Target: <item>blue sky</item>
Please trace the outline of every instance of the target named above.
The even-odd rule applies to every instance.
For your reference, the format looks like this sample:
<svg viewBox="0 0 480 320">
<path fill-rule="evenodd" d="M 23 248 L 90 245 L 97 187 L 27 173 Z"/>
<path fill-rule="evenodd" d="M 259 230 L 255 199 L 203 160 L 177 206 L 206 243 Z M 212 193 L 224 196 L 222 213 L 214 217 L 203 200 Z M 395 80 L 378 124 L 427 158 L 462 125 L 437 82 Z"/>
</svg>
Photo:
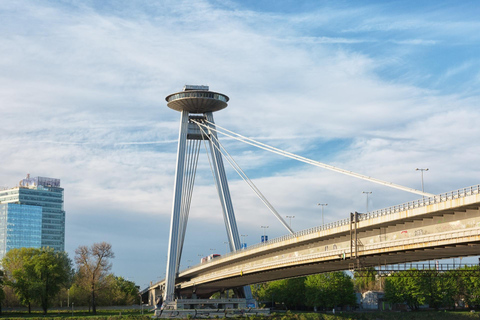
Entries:
<svg viewBox="0 0 480 320">
<path fill-rule="evenodd" d="M 76 246 L 102 241 L 111 242 L 116 253 L 113 271 L 144 286 L 164 275 L 179 114 L 166 107 L 165 96 L 181 90 L 184 84 L 203 84 L 230 97 L 229 107 L 215 114 L 217 124 L 263 142 L 332 165 L 414 188 L 420 188 L 420 175 L 414 168 L 430 168 L 425 174 L 425 190 L 436 194 L 480 183 L 479 107 L 480 85 L 480 6 L 477 1 L 193 1 L 26 1 L 0 2 L 0 152 L 2 159 L 0 186 L 13 187 L 27 174 L 61 178 L 64 189 L 67 218 L 66 248 L 72 258 Z M 325 211 L 326 222 L 346 218 L 349 212 L 365 208 L 365 191 L 372 191 L 368 207 L 373 210 L 419 198 L 415 195 L 389 189 L 289 160 L 224 139 L 223 143 L 281 215 L 295 215 L 291 226 L 298 231 L 321 222 L 319 202 L 329 204 Z M 182 265 L 196 263 L 201 255 L 224 251 L 226 238 L 220 208 L 205 155 L 201 157 Z M 286 233 L 233 171 L 228 169 L 233 201 L 241 234 L 248 234 L 247 243 L 257 243 L 263 231 L 260 225 L 269 225 L 270 238 Z"/>
</svg>

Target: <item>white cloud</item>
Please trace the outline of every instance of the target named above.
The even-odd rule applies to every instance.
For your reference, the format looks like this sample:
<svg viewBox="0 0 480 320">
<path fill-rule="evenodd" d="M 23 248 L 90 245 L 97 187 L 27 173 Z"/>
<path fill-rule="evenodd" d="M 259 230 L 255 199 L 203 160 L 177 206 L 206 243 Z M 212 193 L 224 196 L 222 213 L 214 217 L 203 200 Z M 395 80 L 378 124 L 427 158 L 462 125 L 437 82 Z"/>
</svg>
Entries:
<svg viewBox="0 0 480 320">
<path fill-rule="evenodd" d="M 283 149 L 301 154 L 312 154 L 320 162 L 326 156 L 333 165 L 419 189 L 419 177 L 414 168 L 425 165 L 431 168 L 426 177 L 426 186 L 433 192 L 443 192 L 475 183 L 479 150 L 474 137 L 478 137 L 478 94 L 467 97 L 455 92 L 448 95 L 393 79 L 378 77 L 377 69 L 394 61 L 409 63 L 401 53 L 378 57 L 355 49 L 358 44 L 389 45 L 371 35 L 353 36 L 340 32 L 331 35 L 321 31 L 330 23 L 339 24 L 340 17 L 369 14 L 363 7 L 343 13 L 333 9 L 291 16 L 243 10 L 234 4 L 222 6 L 205 1 L 168 2 L 155 5 L 136 2 L 137 6 L 125 2 L 120 5 L 90 3 L 48 4 L 26 1 L 1 3 L 1 31 L 5 36 L 0 46 L 0 152 L 3 164 L 0 173 L 0 185 L 13 186 L 27 173 L 61 178 L 66 200 L 68 251 L 88 241 L 110 241 L 124 255 L 132 254 L 131 239 L 142 239 L 142 252 L 151 257 L 145 275 L 154 280 L 164 267 L 149 248 L 156 248 L 163 255 L 171 205 L 179 113 L 166 107 L 165 96 L 182 88 L 184 84 L 208 84 L 211 90 L 227 94 L 231 98 L 228 109 L 214 114 L 219 125 Z M 399 191 L 385 190 L 369 183 L 316 168 L 310 168 L 221 138 L 237 161 L 282 215 L 295 215 L 294 228 L 307 228 L 321 220 L 317 202 L 328 202 L 326 221 L 342 218 L 352 210 L 362 210 L 365 203 L 363 191 L 372 190 L 372 207 L 393 205 L 417 197 Z M 188 241 L 193 247 L 202 245 L 192 240 L 204 227 L 212 233 L 212 241 L 205 239 L 205 247 L 221 247 L 225 237 L 221 215 L 207 160 L 203 154 L 193 200 Z M 241 232 L 250 234 L 249 244 L 262 233 L 259 224 L 269 224 L 272 236 L 286 233 L 273 217 L 238 178 L 230 176 L 233 199 Z M 401 38 L 396 45 L 423 44 L 443 40 L 433 31 L 431 36 Z M 353 29 L 372 30 L 344 19 L 339 30 Z M 131 265 L 122 260 L 115 270 L 126 270 Z M 124 240 L 116 231 L 133 230 Z M 446 72 L 445 82 L 462 69 Z M 331 142 L 344 141 L 344 146 L 333 148 Z M 417 24 L 398 21 L 410 28 Z M 391 29 L 402 29 L 394 24 Z"/>
</svg>

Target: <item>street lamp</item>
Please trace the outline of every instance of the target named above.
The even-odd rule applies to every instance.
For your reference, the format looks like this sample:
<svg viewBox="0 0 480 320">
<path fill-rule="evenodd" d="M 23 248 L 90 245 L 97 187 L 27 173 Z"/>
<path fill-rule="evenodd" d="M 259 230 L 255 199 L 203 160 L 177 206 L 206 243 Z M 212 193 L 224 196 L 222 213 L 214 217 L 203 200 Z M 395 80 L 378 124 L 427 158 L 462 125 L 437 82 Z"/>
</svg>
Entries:
<svg viewBox="0 0 480 320">
<path fill-rule="evenodd" d="M 268 226 L 262 226 L 260 227 L 264 230 L 263 234 L 264 232 L 263 238 L 265 243 L 266 241 L 266 229 L 270 227 Z"/>
<path fill-rule="evenodd" d="M 296 217 L 294 216 L 288 216 L 288 215 L 285 217 L 289 219 L 290 229 L 291 227 L 291 219 Z"/>
<path fill-rule="evenodd" d="M 422 192 L 424 192 L 424 184 L 423 175 L 424 171 L 428 171 L 430 169 L 426 168 L 416 168 L 416 171 L 421 171 L 421 178 Z"/>
<path fill-rule="evenodd" d="M 224 243 L 226 246 L 226 253 L 225 254 L 229 253 L 228 252 L 228 246 L 229 242 L 227 241 L 224 242 Z"/>
<path fill-rule="evenodd" d="M 324 225 L 324 207 L 328 205 L 327 203 L 319 203 L 316 205 L 321 206 L 322 210 L 322 225 Z"/>
<path fill-rule="evenodd" d="M 369 194 L 372 194 L 372 192 L 368 192 L 364 191 L 361 193 L 366 194 L 366 213 L 370 212 L 368 210 L 368 198 Z"/>
</svg>

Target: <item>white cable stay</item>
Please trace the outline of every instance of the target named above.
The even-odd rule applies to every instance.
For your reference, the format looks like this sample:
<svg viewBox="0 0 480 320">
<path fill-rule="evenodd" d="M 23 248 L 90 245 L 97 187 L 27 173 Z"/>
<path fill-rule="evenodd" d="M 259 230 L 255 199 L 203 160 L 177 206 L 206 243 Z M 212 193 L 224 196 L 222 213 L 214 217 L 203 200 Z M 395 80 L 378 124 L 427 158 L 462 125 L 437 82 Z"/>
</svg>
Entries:
<svg viewBox="0 0 480 320">
<path fill-rule="evenodd" d="M 241 168 L 220 142 L 217 138 L 215 141 L 217 142 L 220 148 L 214 143 L 212 143 L 223 156 L 230 164 L 237 173 L 249 186 L 253 190 L 257 196 L 265 205 L 276 217 L 287 230 L 292 234 L 295 233 L 266 198 Z M 198 126 L 204 136 L 205 136 L 210 140 L 215 137 L 211 134 L 207 134 L 201 126 Z M 211 129 L 208 125 L 206 128 Z"/>
<path fill-rule="evenodd" d="M 216 125 L 216 128 L 210 128 L 216 132 L 253 146 L 293 159 L 309 164 L 326 169 L 375 183 L 385 186 L 428 197 L 435 197 L 435 195 L 421 191 L 416 189 L 403 186 L 393 183 L 374 178 L 347 170 L 326 164 L 300 156 L 262 143 L 238 134 L 220 126 Z M 193 120 L 197 124 L 205 127 L 209 127 L 206 124 Z M 204 122 L 211 124 L 208 120 Z"/>
</svg>

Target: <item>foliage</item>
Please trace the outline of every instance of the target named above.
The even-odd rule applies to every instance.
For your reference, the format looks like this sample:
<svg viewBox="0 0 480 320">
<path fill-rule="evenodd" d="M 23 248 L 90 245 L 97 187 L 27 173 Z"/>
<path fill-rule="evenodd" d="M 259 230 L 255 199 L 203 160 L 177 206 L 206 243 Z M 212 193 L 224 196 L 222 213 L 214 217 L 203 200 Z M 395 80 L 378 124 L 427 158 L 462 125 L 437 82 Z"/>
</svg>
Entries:
<svg viewBox="0 0 480 320">
<path fill-rule="evenodd" d="M 425 297 L 425 302 L 432 308 L 438 309 L 444 306 L 450 307 L 454 307 L 455 303 L 453 297 L 457 296 L 459 291 L 457 280 L 459 278 L 454 275 L 450 276 L 449 277 L 448 273 L 439 277 L 437 273 L 433 272 L 429 276 L 421 278 L 422 282 L 421 283 Z"/>
<path fill-rule="evenodd" d="M 413 310 L 418 310 L 419 307 L 425 303 L 424 286 L 424 282 L 420 276 L 409 276 L 408 272 L 414 271 L 415 269 L 412 270 L 402 271 L 389 277 L 385 281 L 385 299 L 391 303 L 405 303 Z"/>
<path fill-rule="evenodd" d="M 339 306 L 354 305 L 357 303 L 352 280 L 346 273 L 338 271 L 339 272 L 333 272 L 308 276 L 305 282 L 305 291 L 306 303 L 308 306 L 325 308 L 329 308 L 328 309 Z"/>
<path fill-rule="evenodd" d="M 2 308 L 1 308 L 4 298 L 5 300 L 4 283 L 4 274 L 3 270 L 0 270 L 0 315 L 2 312 Z"/>
<path fill-rule="evenodd" d="M 302 307 L 305 305 L 304 300 L 305 281 L 305 277 L 298 278 L 286 279 L 274 281 L 269 283 L 268 288 L 266 292 L 267 296 L 272 297 L 272 300 L 277 303 L 281 303 L 285 305 L 287 309 L 297 309 Z"/>
<path fill-rule="evenodd" d="M 22 304 L 28 306 L 29 314 L 31 311 L 32 294 L 27 275 L 24 269 L 24 265 L 32 256 L 35 249 L 31 248 L 21 248 L 19 249 L 13 249 L 8 252 L 7 253 L 2 260 L 2 264 L 6 273 L 6 282 L 10 287 L 14 288 L 15 293 Z"/>
<path fill-rule="evenodd" d="M 77 283 L 85 289 L 90 291 L 91 301 L 91 305 L 93 313 L 96 314 L 96 298 L 99 292 L 107 287 L 109 271 L 111 269 L 112 265 L 109 259 L 115 258 L 112 250 L 112 246 L 108 243 L 102 242 L 100 243 L 94 243 L 91 247 L 83 246 L 79 246 L 75 251 L 75 260 L 77 267 Z"/>
<path fill-rule="evenodd" d="M 131 305 L 138 301 L 139 298 L 138 293 L 138 288 L 136 287 L 134 282 L 127 280 L 122 277 L 118 277 L 113 275 L 114 274 L 109 274 L 106 278 L 106 284 L 104 290 L 99 292 L 98 305 L 107 305 L 118 306 Z"/>
<path fill-rule="evenodd" d="M 472 307 L 476 307 L 480 306 L 480 277 L 470 276 L 461 278 L 460 288 L 466 302 L 468 306 Z M 466 266 L 459 270 L 468 271 L 473 271 L 480 272 L 480 266 L 474 266 L 470 267 Z"/>
<path fill-rule="evenodd" d="M 283 304 L 289 309 L 298 309 L 307 306 L 326 308 L 331 308 L 339 306 L 354 305 L 357 303 L 352 280 L 345 272 L 330 272 L 332 273 L 319 274 L 300 278 L 279 280 L 252 286 L 252 292 L 254 296 L 258 301 L 266 303 L 272 301 Z"/>
<path fill-rule="evenodd" d="M 377 273 L 376 269 L 374 267 L 370 267 L 363 270 L 354 272 L 354 287 L 357 292 L 361 292 L 361 293 L 372 290 L 378 290 L 377 285 L 376 277 Z"/>
<path fill-rule="evenodd" d="M 71 279 L 72 273 L 71 261 L 65 252 L 56 252 L 50 248 L 42 248 L 40 249 L 30 248 L 11 249 L 5 256 L 2 263 L 7 273 L 7 284 L 14 288 L 16 294 L 22 303 L 29 306 L 29 312 L 31 302 L 37 302 L 42 308 L 45 315 L 52 304 L 52 300 L 60 290 L 61 287 L 67 285 Z"/>
</svg>

